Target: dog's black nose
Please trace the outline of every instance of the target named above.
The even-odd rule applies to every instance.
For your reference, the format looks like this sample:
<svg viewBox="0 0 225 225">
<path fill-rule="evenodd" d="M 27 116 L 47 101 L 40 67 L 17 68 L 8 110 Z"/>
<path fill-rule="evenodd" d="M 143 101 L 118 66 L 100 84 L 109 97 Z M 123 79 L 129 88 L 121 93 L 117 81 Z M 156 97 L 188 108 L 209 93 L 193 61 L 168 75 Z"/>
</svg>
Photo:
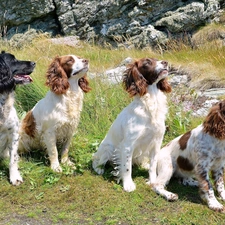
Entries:
<svg viewBox="0 0 225 225">
<path fill-rule="evenodd" d="M 34 66 L 37 64 L 35 62 L 31 62 L 31 65 Z"/>
</svg>

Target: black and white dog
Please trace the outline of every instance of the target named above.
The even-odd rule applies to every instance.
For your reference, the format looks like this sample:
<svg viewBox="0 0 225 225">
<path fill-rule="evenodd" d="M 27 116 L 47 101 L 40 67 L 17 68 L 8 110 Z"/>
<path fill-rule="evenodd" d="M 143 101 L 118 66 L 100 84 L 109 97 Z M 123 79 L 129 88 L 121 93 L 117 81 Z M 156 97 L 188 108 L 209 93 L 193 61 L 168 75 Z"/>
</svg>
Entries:
<svg viewBox="0 0 225 225">
<path fill-rule="evenodd" d="M 14 107 L 14 91 L 17 84 L 23 84 L 30 83 L 32 80 L 30 76 L 29 76 L 33 71 L 35 67 L 35 62 L 29 61 L 25 61 L 17 60 L 14 55 L 2 51 L 0 55 L 0 157 L 3 158 L 10 156 L 9 172 L 10 176 L 10 182 L 14 185 L 18 185 L 23 182 L 22 178 L 18 169 L 18 159 L 19 159 L 17 151 L 18 150 L 18 146 L 19 132 L 18 134 L 19 126 L 19 120 L 16 111 Z"/>
</svg>

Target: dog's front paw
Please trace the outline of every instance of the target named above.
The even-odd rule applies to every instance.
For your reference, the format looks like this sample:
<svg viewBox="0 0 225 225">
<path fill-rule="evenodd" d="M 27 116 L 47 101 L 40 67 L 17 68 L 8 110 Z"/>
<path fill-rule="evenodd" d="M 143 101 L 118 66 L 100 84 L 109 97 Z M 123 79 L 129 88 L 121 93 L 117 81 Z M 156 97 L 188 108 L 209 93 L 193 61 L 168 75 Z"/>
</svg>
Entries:
<svg viewBox="0 0 225 225">
<path fill-rule="evenodd" d="M 123 183 L 123 187 L 124 191 L 129 192 L 131 192 L 135 190 L 136 188 L 136 187 L 135 183 L 131 180 L 128 181 L 124 182 Z"/>
<path fill-rule="evenodd" d="M 178 200 L 178 195 L 173 193 L 167 193 L 167 195 L 165 195 L 166 200 L 169 201 L 174 201 Z"/>
<path fill-rule="evenodd" d="M 174 201 L 178 200 L 178 195 L 168 191 L 165 189 L 164 185 L 156 184 L 152 184 L 151 187 L 152 190 L 158 194 L 164 197 L 164 199 L 165 197 L 167 201 Z"/>
<path fill-rule="evenodd" d="M 208 204 L 209 208 L 217 212 L 225 213 L 225 207 L 217 201 L 212 201 L 214 202 L 209 202 Z"/>
<path fill-rule="evenodd" d="M 180 181 L 182 184 L 186 186 L 186 185 L 189 186 L 193 186 L 198 187 L 199 186 L 198 181 L 191 177 L 187 177 L 189 178 L 183 178 L 182 181 Z"/>
<path fill-rule="evenodd" d="M 61 173 L 62 171 L 62 169 L 60 165 L 58 164 L 51 164 L 51 169 L 55 172 Z"/>
<path fill-rule="evenodd" d="M 17 172 L 15 172 L 11 175 L 10 176 L 10 181 L 12 184 L 13 185 L 17 186 L 23 183 L 23 180 L 18 170 Z"/>
</svg>

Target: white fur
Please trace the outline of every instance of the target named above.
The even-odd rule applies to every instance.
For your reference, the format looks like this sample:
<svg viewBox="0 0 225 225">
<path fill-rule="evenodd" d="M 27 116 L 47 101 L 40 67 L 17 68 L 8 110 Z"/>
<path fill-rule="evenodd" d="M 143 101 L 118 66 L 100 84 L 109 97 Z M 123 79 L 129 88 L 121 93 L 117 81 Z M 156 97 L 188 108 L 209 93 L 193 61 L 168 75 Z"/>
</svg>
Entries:
<svg viewBox="0 0 225 225">
<path fill-rule="evenodd" d="M 93 156 L 93 168 L 98 174 L 102 174 L 104 171 L 103 167 L 107 161 L 111 161 L 116 165 L 114 174 L 118 177 L 118 181 L 122 179 L 124 191 L 130 192 L 135 190 L 136 186 L 131 177 L 132 168 L 132 164 L 137 164 L 149 169 L 149 183 L 154 183 L 156 178 L 156 170 L 157 154 L 160 149 L 165 129 L 165 119 L 167 111 L 167 104 L 166 97 L 162 91 L 157 88 L 157 82 L 164 77 L 168 75 L 168 73 L 166 73 L 157 79 L 153 84 L 148 86 L 147 93 L 143 96 L 136 95 L 133 100 L 118 116 L 111 126 L 105 138 L 100 145 L 98 151 Z M 158 61 L 156 70 L 160 70 L 162 67 L 161 61 Z M 150 167 L 149 164 L 149 159 L 150 161 Z"/>
</svg>

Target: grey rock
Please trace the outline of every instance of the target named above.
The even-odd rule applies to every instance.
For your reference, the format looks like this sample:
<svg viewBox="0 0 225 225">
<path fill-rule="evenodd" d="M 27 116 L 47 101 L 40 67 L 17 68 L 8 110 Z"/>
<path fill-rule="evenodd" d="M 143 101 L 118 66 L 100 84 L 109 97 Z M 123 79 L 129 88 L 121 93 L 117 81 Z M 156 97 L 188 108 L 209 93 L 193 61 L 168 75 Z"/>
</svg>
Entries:
<svg viewBox="0 0 225 225">
<path fill-rule="evenodd" d="M 213 88 L 205 90 L 201 92 L 199 92 L 200 97 L 201 96 L 204 96 L 214 98 L 218 98 L 222 96 L 225 96 L 225 88 Z"/>
<path fill-rule="evenodd" d="M 94 0 L 38 0 L 17 0 L 16 3 L 12 0 L 0 0 L 0 30 L 3 36 L 9 39 L 16 33 L 23 33 L 32 28 L 42 32 L 47 32 L 53 36 L 60 34 L 61 35 L 69 36 L 73 35 L 91 42 L 96 41 L 100 43 L 106 43 L 116 47 L 122 47 L 129 48 L 136 47 L 143 48 L 151 46 L 155 47 L 160 44 L 164 44 L 170 37 L 183 32 L 193 32 L 197 30 L 199 26 L 212 21 L 218 21 L 218 15 L 225 6 L 222 0 L 204 0 L 200 1 L 166 0 L 153 1 L 149 0 L 127 0 L 123 1 L 115 0 L 104 0 L 100 1 Z"/>
<path fill-rule="evenodd" d="M 68 37 L 58 38 L 52 38 L 50 39 L 52 43 L 62 45 L 66 45 L 74 47 L 78 47 L 79 45 L 79 41 L 80 43 L 79 37 L 75 36 L 66 36 Z"/>
<path fill-rule="evenodd" d="M 40 33 L 38 32 L 34 29 L 29 29 L 28 31 L 24 33 L 20 33 L 13 35 L 9 42 L 9 43 L 11 47 L 22 48 L 31 44 L 34 39 L 40 36 Z"/>
<path fill-rule="evenodd" d="M 189 77 L 186 75 L 174 75 L 169 77 L 169 81 L 172 86 L 176 86 L 182 84 L 187 84 L 189 80 Z"/>
<path fill-rule="evenodd" d="M 203 117 L 207 116 L 208 113 L 210 108 L 215 104 L 220 101 L 216 99 L 208 99 L 210 100 L 206 100 L 197 110 L 192 113 L 193 116 L 198 116 L 196 117 L 200 116 Z"/>
<path fill-rule="evenodd" d="M 124 71 L 126 70 L 126 66 L 133 61 L 133 59 L 129 57 L 125 59 L 124 59 L 118 67 L 112 69 L 106 70 L 105 74 L 106 75 L 102 77 L 104 78 L 109 82 L 113 84 L 121 83 Z"/>
</svg>

